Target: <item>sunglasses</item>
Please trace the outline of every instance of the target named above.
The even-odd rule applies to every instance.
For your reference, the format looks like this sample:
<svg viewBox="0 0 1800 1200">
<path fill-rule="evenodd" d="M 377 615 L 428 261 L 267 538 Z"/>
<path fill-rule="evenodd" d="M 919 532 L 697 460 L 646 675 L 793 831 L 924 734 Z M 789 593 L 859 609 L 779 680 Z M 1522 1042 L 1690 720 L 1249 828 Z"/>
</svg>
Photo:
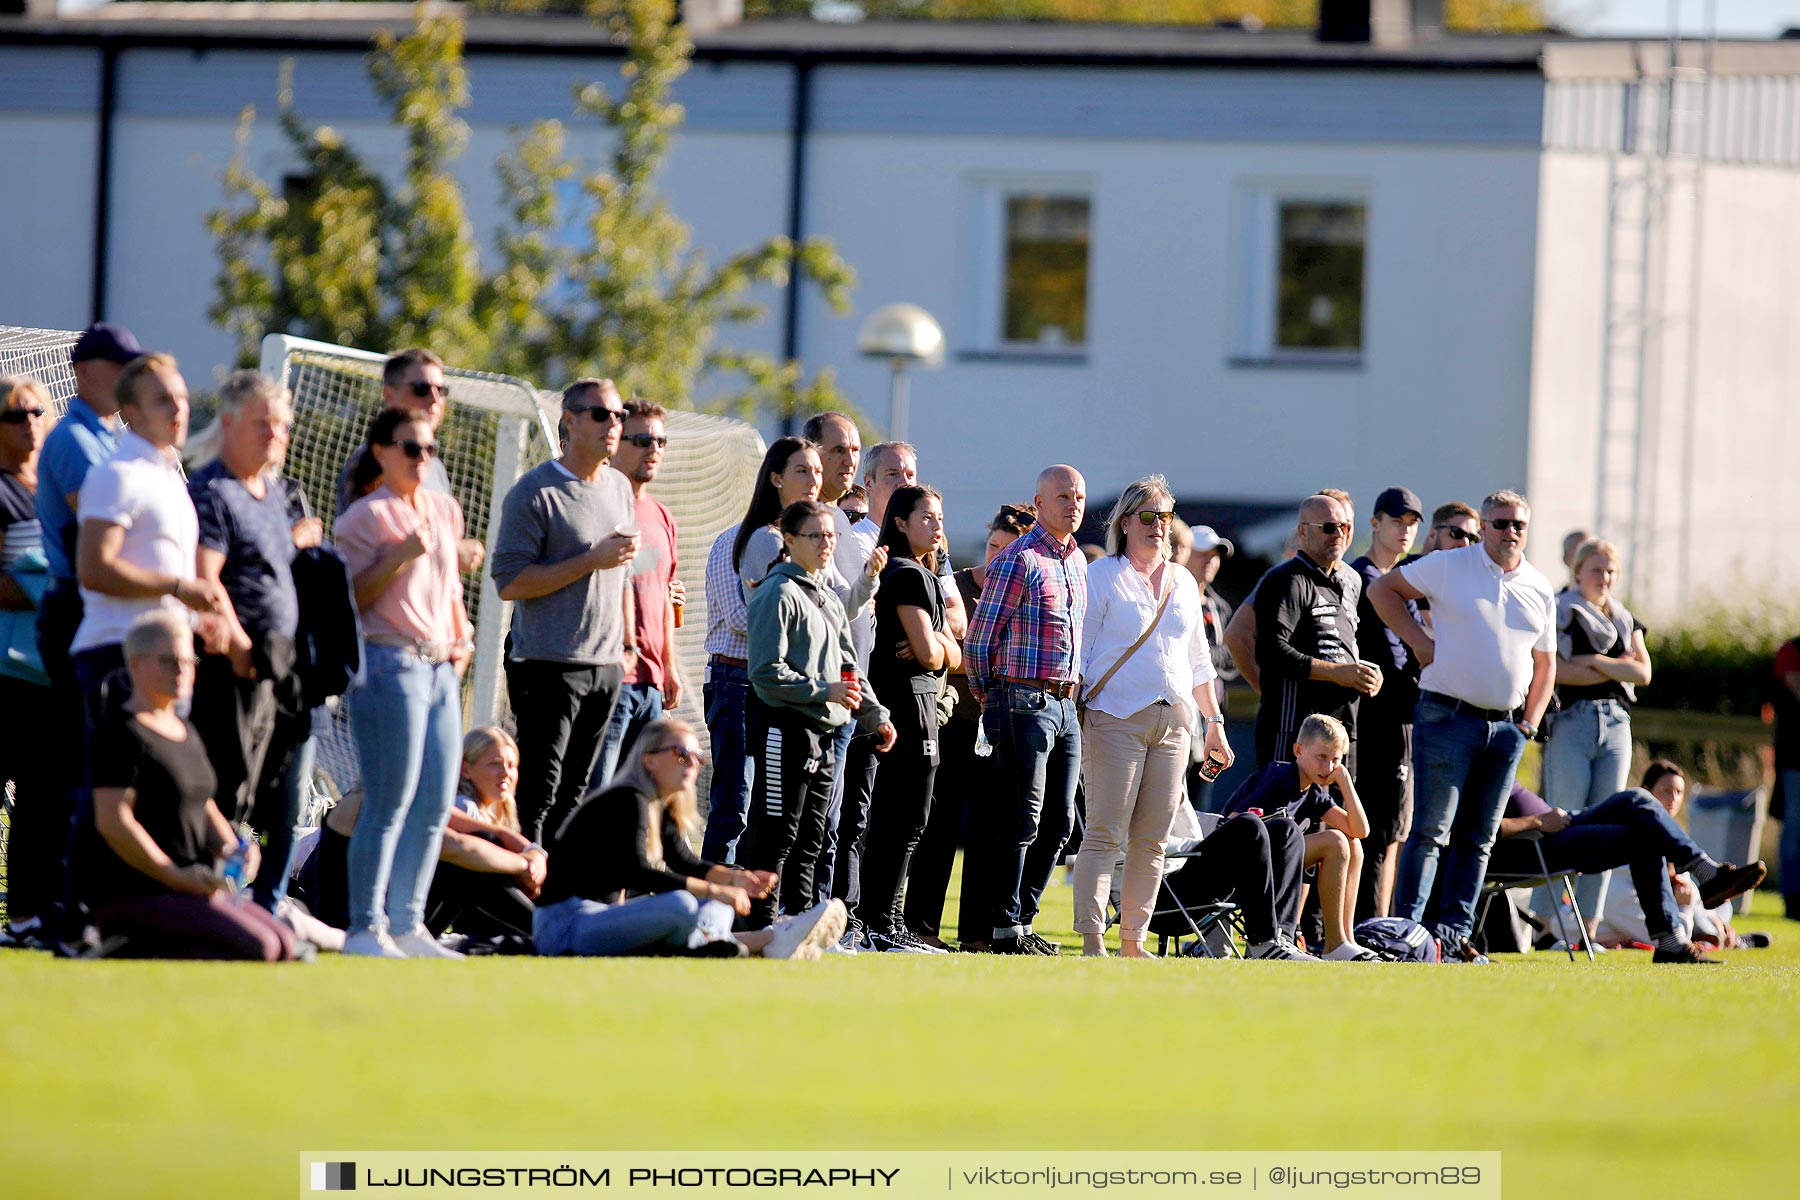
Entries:
<svg viewBox="0 0 1800 1200">
<path fill-rule="evenodd" d="M 849 523 L 853 525 L 869 517 L 869 513 L 865 510 L 843 510 Z"/>
<path fill-rule="evenodd" d="M 705 760 L 705 756 L 698 746 L 684 746 L 679 745 L 661 747 L 651 753 L 655 754 L 668 753 L 673 754 L 682 766 L 693 766 L 703 764 Z"/>
<path fill-rule="evenodd" d="M 409 459 L 417 460 L 428 459 L 437 455 L 439 446 L 434 442 L 424 443 L 412 440 L 402 440 L 391 444 L 402 450 Z"/>
<path fill-rule="evenodd" d="M 1160 523 L 1171 523 L 1176 515 L 1172 510 L 1166 511 L 1140 510 L 1136 515 L 1141 524 L 1147 527 L 1153 527 Z"/>
<path fill-rule="evenodd" d="M 1495 529 L 1501 531 L 1509 531 L 1524 532 L 1528 524 L 1527 520 L 1521 519 L 1489 519 L 1486 523 Z"/>
<path fill-rule="evenodd" d="M 21 409 L 10 409 L 0 412 L 0 422 L 23 425 L 32 419 L 41 418 L 47 416 L 47 410 L 42 407 L 35 406 Z"/>
<path fill-rule="evenodd" d="M 1473 543 L 1479 540 L 1478 535 L 1459 526 L 1445 525 L 1436 525 L 1433 529 L 1451 537 L 1469 543 Z"/>
<path fill-rule="evenodd" d="M 1335 536 L 1341 534 L 1348 534 L 1352 526 L 1346 522 L 1301 522 L 1301 526 L 1309 526 L 1316 527 L 1327 536 Z"/>
<path fill-rule="evenodd" d="M 644 433 L 631 435 L 627 435 L 624 440 L 642 449 L 648 449 L 653 446 L 660 447 L 666 447 L 670 439 L 665 435 L 655 435 Z"/>
<path fill-rule="evenodd" d="M 591 405 L 567 410 L 576 415 L 587 414 L 595 421 L 604 424 L 617 423 L 622 424 L 626 416 L 622 409 L 611 409 L 601 405 Z"/>
<path fill-rule="evenodd" d="M 409 383 L 411 394 L 418 398 L 437 397 L 447 397 L 449 389 L 447 384 L 441 384 L 420 380 L 416 380 Z"/>
</svg>

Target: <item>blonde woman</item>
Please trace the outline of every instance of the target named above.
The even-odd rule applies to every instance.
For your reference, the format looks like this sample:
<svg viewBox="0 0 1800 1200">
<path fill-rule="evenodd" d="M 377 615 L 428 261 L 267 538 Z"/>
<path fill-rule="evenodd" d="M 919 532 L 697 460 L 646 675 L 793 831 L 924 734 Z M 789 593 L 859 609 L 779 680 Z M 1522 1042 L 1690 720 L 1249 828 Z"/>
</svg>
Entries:
<svg viewBox="0 0 1800 1200">
<path fill-rule="evenodd" d="M 1120 950 L 1124 957 L 1147 957 L 1143 943 L 1160 884 L 1171 825 L 1181 799 L 1192 737 L 1204 740 L 1204 754 L 1227 767 L 1233 760 L 1213 682 L 1215 673 L 1205 632 L 1203 601 L 1193 575 L 1170 560 L 1170 537 L 1174 518 L 1172 493 L 1164 477 L 1156 475 L 1129 484 L 1107 518 L 1105 555 L 1088 568 L 1088 609 L 1082 631 L 1081 668 L 1085 714 L 1082 737 L 1087 825 L 1075 868 L 1075 927 L 1089 956 L 1104 956 L 1105 909 L 1115 862 L 1125 853 L 1120 905 Z"/>
<path fill-rule="evenodd" d="M 550 867 L 533 921 L 536 945 L 539 954 L 591 956 L 682 954 L 708 956 L 816 959 L 844 931 L 843 903 L 833 899 L 763 930 L 732 934 L 733 917 L 749 914 L 752 899 L 768 897 L 779 883 L 775 873 L 711 863 L 694 855 L 689 841 L 701 828 L 694 789 L 703 758 L 693 726 L 667 716 L 648 723 L 606 788 L 589 794 L 550 837 Z"/>
<path fill-rule="evenodd" d="M 1651 662 L 1643 628 L 1613 593 L 1621 565 L 1617 550 L 1605 540 L 1587 540 L 1576 550 L 1573 565 L 1574 585 L 1557 595 L 1557 639 L 1556 690 L 1560 707 L 1551 725 L 1544 756 L 1545 801 L 1573 813 L 1601 803 L 1626 788 L 1632 756 L 1630 711 L 1638 688 L 1651 681 Z M 1611 872 L 1581 875 L 1575 891 L 1591 936 L 1603 916 Z M 1549 903 L 1547 891 L 1539 896 Z"/>
</svg>

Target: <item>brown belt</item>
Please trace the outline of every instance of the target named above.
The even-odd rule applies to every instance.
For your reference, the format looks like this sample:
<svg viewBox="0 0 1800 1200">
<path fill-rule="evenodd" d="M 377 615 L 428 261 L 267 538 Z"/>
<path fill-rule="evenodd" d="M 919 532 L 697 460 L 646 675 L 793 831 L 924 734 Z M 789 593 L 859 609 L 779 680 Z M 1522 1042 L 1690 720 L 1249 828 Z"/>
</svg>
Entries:
<svg viewBox="0 0 1800 1200">
<path fill-rule="evenodd" d="M 740 669 L 747 670 L 747 660 L 713 653 L 710 657 L 710 662 Z"/>
<path fill-rule="evenodd" d="M 1074 695 L 1078 685 L 1075 681 L 1040 679 L 1021 679 L 1008 676 L 1000 676 L 1001 682 L 1011 686 L 1029 688 L 1043 691 L 1054 698 L 1065 699 Z"/>
</svg>

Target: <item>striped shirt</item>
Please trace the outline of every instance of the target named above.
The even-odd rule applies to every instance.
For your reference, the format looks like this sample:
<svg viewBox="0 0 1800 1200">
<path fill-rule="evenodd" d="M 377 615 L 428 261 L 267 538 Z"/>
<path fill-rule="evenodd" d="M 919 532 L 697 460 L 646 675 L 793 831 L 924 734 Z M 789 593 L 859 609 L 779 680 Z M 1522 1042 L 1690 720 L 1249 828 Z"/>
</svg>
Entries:
<svg viewBox="0 0 1800 1200">
<path fill-rule="evenodd" d="M 1081 638 L 1087 605 L 1086 562 L 1073 538 L 1061 542 L 1040 525 L 1035 526 L 1004 549 L 986 569 L 984 587 L 964 644 L 965 667 L 973 692 L 985 696 L 1004 676 L 1019 679 L 1078 680 Z"/>
<path fill-rule="evenodd" d="M 707 607 L 707 629 L 704 645 L 706 654 L 739 659 L 748 658 L 747 607 L 738 572 L 732 567 L 732 557 L 738 526 L 734 524 L 721 531 L 710 549 L 705 570 L 705 595 Z"/>
</svg>

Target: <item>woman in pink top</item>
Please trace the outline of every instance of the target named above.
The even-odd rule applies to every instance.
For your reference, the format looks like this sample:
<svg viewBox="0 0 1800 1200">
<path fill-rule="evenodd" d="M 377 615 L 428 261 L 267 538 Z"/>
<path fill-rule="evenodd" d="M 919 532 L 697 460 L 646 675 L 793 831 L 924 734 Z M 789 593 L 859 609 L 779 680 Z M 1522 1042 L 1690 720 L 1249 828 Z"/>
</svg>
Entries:
<svg viewBox="0 0 1800 1200">
<path fill-rule="evenodd" d="M 473 651 L 458 569 L 457 545 L 465 530 L 460 507 L 452 497 L 423 487 L 429 461 L 438 452 L 432 427 L 407 410 L 384 410 L 370 423 L 367 458 L 380 468 L 379 486 L 344 510 L 333 527 L 337 546 L 352 574 L 365 637 L 365 680 L 348 701 L 365 790 L 362 809 L 348 852 L 350 927 L 344 953 L 383 957 L 461 957 L 439 946 L 423 926 L 424 906 L 454 796 L 462 741 L 459 679 Z"/>
</svg>

